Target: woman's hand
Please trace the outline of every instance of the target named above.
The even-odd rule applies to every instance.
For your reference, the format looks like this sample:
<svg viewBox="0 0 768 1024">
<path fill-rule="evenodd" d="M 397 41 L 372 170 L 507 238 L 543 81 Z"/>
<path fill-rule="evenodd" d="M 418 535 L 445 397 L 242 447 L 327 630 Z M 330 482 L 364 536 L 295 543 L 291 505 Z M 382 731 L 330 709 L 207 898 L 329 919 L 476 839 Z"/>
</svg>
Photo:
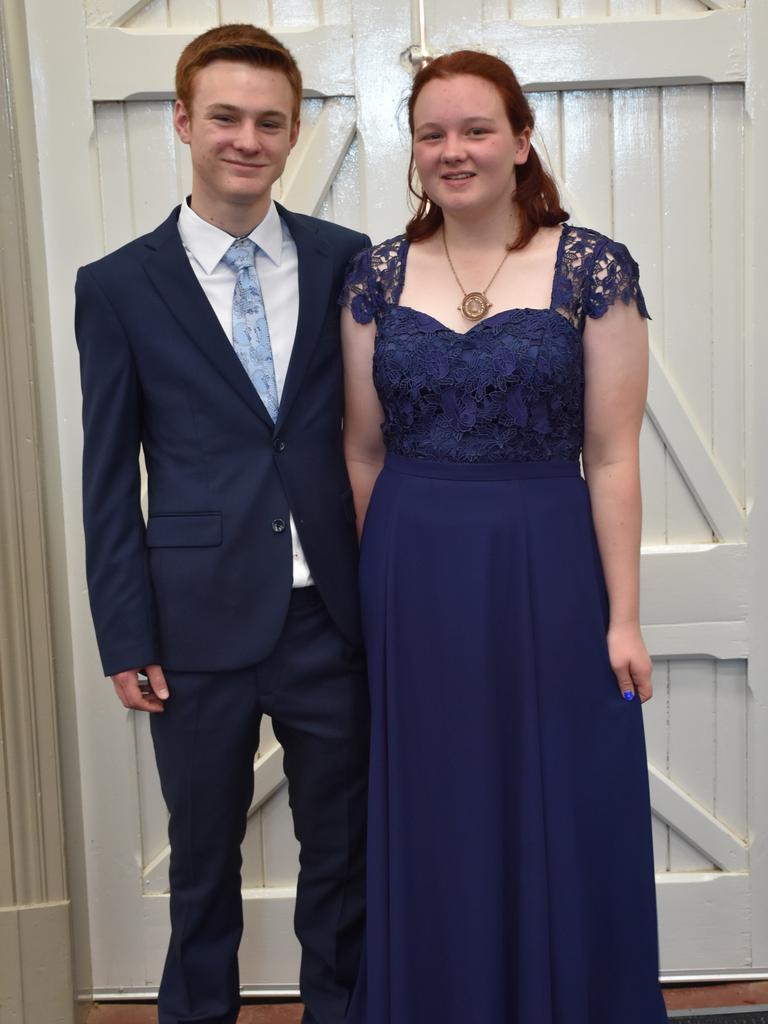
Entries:
<svg viewBox="0 0 768 1024">
<path fill-rule="evenodd" d="M 646 650 L 638 622 L 627 622 L 610 626 L 607 635 L 608 650 L 611 666 L 616 676 L 620 691 L 626 700 L 634 699 L 635 693 L 643 703 L 650 699 L 653 693 L 652 680 L 652 662 Z"/>
</svg>

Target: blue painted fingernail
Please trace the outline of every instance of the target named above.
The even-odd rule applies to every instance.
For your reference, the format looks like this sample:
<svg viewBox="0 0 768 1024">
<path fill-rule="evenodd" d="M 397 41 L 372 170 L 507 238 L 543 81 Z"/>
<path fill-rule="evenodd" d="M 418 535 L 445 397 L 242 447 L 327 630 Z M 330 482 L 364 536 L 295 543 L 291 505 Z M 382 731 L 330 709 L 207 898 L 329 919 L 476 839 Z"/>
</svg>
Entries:
<svg viewBox="0 0 768 1024">
<path fill-rule="evenodd" d="M 623 691 L 623 698 L 627 701 L 631 701 L 634 699 L 635 695 L 633 691 Z"/>
</svg>

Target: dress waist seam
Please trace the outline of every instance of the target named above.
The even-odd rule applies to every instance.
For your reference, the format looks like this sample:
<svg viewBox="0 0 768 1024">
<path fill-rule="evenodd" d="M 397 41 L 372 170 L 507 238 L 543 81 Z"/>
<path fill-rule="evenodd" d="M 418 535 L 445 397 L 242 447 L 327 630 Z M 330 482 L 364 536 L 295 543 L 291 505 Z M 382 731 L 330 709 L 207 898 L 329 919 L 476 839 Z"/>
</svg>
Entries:
<svg viewBox="0 0 768 1024">
<path fill-rule="evenodd" d="M 536 462 L 510 461 L 468 463 L 458 462 L 440 462 L 388 453 L 385 460 L 385 470 L 413 476 L 452 480 L 497 481 L 501 480 L 574 477 L 580 477 L 580 464 L 578 460 L 553 460 Z"/>
</svg>

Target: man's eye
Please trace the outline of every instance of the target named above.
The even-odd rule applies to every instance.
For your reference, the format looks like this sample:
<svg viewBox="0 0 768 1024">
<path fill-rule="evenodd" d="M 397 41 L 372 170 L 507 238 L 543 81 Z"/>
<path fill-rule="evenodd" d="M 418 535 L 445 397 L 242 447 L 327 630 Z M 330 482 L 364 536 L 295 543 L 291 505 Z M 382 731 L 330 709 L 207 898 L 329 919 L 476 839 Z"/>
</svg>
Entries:
<svg viewBox="0 0 768 1024">
<path fill-rule="evenodd" d="M 233 123 L 233 118 L 227 115 L 220 114 L 218 115 L 214 115 L 213 119 L 217 122 L 222 123 Z"/>
</svg>

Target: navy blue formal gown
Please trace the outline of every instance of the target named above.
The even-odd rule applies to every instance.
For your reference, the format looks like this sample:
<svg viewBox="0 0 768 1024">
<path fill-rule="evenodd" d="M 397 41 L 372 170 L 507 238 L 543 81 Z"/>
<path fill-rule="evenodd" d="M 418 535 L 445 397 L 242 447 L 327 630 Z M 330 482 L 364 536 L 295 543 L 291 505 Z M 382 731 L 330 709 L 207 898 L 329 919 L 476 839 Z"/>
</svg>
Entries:
<svg viewBox="0 0 768 1024">
<path fill-rule="evenodd" d="M 461 335 L 414 308 L 398 305 L 409 248 L 403 236 L 383 243 L 355 258 L 342 299 L 359 323 L 378 322 L 372 373 L 385 416 L 386 463 L 374 487 L 363 534 L 360 577 L 372 707 L 366 951 L 349 1012 L 349 1024 L 660 1024 L 667 1019 L 658 983 L 657 930 L 646 759 L 640 702 L 622 700 L 607 654 L 608 603 L 586 487 L 578 467 L 583 435 L 584 378 L 581 337 L 586 317 L 600 317 L 618 300 L 646 311 L 635 264 L 625 247 L 593 231 L 566 225 L 561 234 L 549 308 L 496 311 Z"/>
</svg>

